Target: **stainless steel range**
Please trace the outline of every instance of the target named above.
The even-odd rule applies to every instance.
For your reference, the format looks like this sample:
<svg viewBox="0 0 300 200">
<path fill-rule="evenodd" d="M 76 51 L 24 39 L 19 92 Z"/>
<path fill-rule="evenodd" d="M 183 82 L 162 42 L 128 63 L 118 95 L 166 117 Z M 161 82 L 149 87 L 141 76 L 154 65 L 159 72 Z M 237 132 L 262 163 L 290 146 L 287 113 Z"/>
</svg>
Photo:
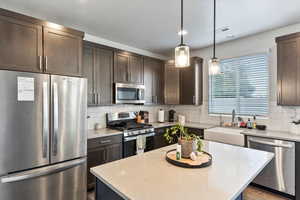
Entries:
<svg viewBox="0 0 300 200">
<path fill-rule="evenodd" d="M 142 135 L 146 136 L 146 143 L 145 152 L 149 151 L 154 149 L 154 138 L 155 134 L 153 126 L 151 124 L 147 124 L 137 123 L 136 120 L 137 112 L 120 112 L 118 113 L 108 113 L 107 116 L 107 127 L 112 129 L 119 130 L 123 131 L 123 158 L 135 155 L 137 150 L 136 147 L 136 142 L 138 135 Z"/>
</svg>

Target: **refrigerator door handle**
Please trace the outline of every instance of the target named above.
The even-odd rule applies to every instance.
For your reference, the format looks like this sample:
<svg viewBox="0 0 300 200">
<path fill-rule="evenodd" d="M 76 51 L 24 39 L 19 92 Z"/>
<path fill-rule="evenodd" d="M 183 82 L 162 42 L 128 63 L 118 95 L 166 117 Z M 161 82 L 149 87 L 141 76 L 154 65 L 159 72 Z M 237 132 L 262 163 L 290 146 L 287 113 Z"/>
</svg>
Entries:
<svg viewBox="0 0 300 200">
<path fill-rule="evenodd" d="M 43 82 L 43 122 L 42 141 L 42 145 L 43 157 L 46 158 L 48 157 L 48 147 L 49 129 L 49 110 L 48 93 L 48 82 L 44 81 L 46 82 Z"/>
<path fill-rule="evenodd" d="M 58 122 L 58 86 L 56 82 L 54 82 L 53 85 L 53 155 L 56 156 L 58 151 L 58 131 L 59 127 Z"/>
<path fill-rule="evenodd" d="M 86 162 L 86 158 L 81 158 L 83 159 L 75 160 L 71 161 L 55 165 L 39 169 L 29 170 L 29 171 L 13 174 L 1 177 L 1 183 L 9 183 L 27 180 L 30 179 L 36 178 L 49 175 L 51 174 L 58 173 L 65 170 L 75 167 L 82 164 Z"/>
</svg>

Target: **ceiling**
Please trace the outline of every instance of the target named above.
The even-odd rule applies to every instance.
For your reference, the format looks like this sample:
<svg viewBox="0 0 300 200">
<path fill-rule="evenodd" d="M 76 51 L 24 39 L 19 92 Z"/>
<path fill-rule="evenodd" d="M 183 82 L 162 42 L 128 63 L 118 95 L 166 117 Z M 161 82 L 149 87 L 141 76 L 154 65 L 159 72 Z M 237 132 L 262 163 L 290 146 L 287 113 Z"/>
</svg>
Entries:
<svg viewBox="0 0 300 200">
<path fill-rule="evenodd" d="M 75 28 L 96 36 L 109 40 L 156 53 L 164 55 L 170 55 L 174 48 L 179 42 L 178 32 L 180 23 L 180 0 L 25 0 L 0 0 L 0 7 L 12 10 L 56 23 Z M 217 0 L 217 30 L 227 26 L 231 30 L 224 32 L 218 30 L 217 37 L 217 41 L 221 42 L 238 38 L 291 24 L 300 22 L 300 0 Z M 185 29 L 189 32 L 185 37 L 185 43 L 189 45 L 193 50 L 212 44 L 213 16 L 213 0 L 186 0 L 184 3 L 184 15 Z M 227 37 L 231 35 L 235 37 Z"/>
</svg>

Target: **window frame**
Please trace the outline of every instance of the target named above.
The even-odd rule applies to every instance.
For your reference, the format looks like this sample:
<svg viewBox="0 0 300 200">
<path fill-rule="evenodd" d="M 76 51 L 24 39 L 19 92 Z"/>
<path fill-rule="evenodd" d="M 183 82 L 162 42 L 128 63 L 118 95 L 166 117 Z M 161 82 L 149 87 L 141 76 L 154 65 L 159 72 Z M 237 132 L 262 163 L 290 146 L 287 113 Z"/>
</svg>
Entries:
<svg viewBox="0 0 300 200">
<path fill-rule="evenodd" d="M 257 119 L 268 119 L 270 114 L 270 104 L 271 104 L 270 100 L 271 96 L 271 92 L 270 90 L 272 85 L 271 81 L 272 77 L 271 72 L 271 52 L 269 51 L 261 51 L 259 52 L 248 54 L 244 54 L 236 56 L 230 57 L 224 57 L 220 59 L 220 63 L 223 60 L 234 59 L 238 59 L 242 57 L 247 57 L 251 56 L 262 55 L 262 54 L 266 55 L 267 71 L 268 76 L 267 74 L 268 79 L 267 84 L 268 82 L 268 87 L 267 92 L 268 90 L 267 97 L 267 114 L 265 115 L 257 115 L 256 113 L 252 113 L 255 114 Z M 209 74 L 209 69 L 208 71 L 208 110 L 207 108 L 208 115 L 213 117 L 218 116 L 227 117 L 231 117 L 231 113 L 222 113 L 210 112 L 211 94 L 211 88 L 212 80 L 211 76 L 213 76 Z M 245 117 L 249 118 L 254 116 L 253 115 L 243 114 L 235 114 L 238 116 Z"/>
</svg>

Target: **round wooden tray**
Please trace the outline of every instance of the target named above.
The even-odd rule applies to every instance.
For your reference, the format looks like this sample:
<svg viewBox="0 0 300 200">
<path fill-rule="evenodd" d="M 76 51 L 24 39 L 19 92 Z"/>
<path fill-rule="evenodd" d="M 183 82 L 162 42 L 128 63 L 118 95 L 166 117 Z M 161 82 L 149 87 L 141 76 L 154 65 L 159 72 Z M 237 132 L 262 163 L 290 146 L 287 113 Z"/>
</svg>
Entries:
<svg viewBox="0 0 300 200">
<path fill-rule="evenodd" d="M 202 152 L 202 155 L 198 156 L 197 158 L 198 159 L 194 161 L 190 159 L 182 158 L 180 160 L 176 160 L 176 149 L 175 149 L 168 151 L 166 154 L 166 160 L 170 163 L 177 166 L 185 168 L 202 168 L 210 166 L 212 163 L 212 157 L 209 153 L 205 152 Z"/>
</svg>

